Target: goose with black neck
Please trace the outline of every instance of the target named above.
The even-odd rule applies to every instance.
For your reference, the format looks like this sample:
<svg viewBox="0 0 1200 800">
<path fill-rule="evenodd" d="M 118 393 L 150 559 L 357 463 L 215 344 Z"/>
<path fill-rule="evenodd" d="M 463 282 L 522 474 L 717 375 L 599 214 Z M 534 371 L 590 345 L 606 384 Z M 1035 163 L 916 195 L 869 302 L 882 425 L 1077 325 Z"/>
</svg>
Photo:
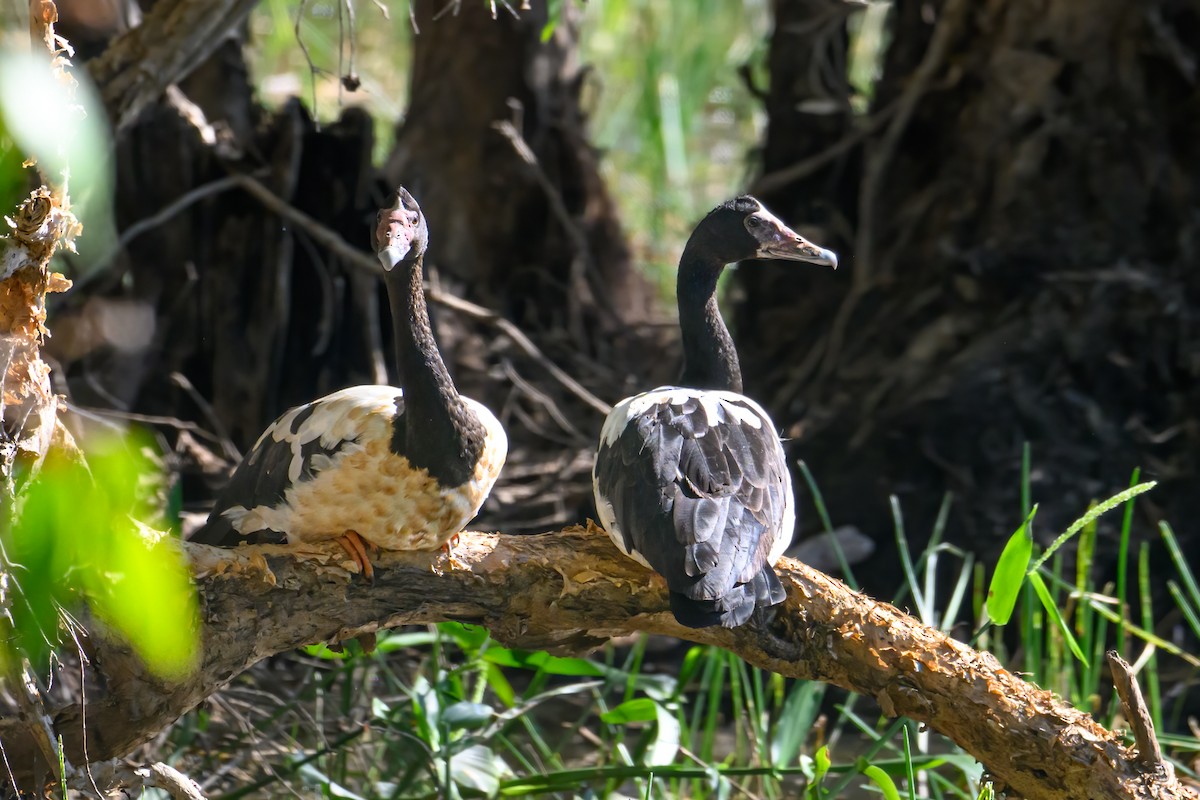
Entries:
<svg viewBox="0 0 1200 800">
<path fill-rule="evenodd" d="M 602 525 L 621 552 L 658 572 L 666 580 L 671 611 L 679 622 L 688 627 L 737 626 L 748 621 L 755 610 L 781 602 L 786 594 L 772 566 L 790 543 L 796 519 L 788 464 L 773 422 L 758 404 L 742 394 L 742 377 L 736 349 L 717 305 L 717 281 L 726 264 L 746 259 L 798 261 L 836 268 L 837 256 L 799 236 L 752 197 L 742 196 L 718 206 L 697 225 L 679 260 L 677 295 L 684 364 L 678 385 L 660 387 L 623 400 L 615 406 L 603 425 L 593 473 L 594 498 Z"/>
<path fill-rule="evenodd" d="M 191 540 L 226 546 L 244 542 L 308 543 L 334 540 L 348 552 L 368 579 L 374 576 L 369 552 L 379 548 L 394 550 L 448 550 L 450 542 L 477 513 L 500 472 L 507 453 L 507 437 L 499 421 L 485 406 L 458 393 L 441 357 L 431 329 L 423 289 L 423 260 L 428 244 L 428 225 L 414 197 L 399 187 L 390 206 L 379 211 L 373 239 L 389 298 L 395 333 L 395 368 L 403 386 L 369 385 L 350 387 L 287 411 L 265 430 L 219 495 L 207 523 Z"/>
</svg>

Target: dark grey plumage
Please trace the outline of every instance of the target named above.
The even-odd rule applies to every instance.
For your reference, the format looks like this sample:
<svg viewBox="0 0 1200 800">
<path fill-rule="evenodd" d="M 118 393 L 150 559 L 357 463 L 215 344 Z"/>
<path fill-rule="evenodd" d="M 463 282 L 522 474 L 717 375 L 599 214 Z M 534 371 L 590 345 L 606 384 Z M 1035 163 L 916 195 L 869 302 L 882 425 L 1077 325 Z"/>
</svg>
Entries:
<svg viewBox="0 0 1200 800">
<path fill-rule="evenodd" d="M 704 399 L 717 418 L 710 420 L 698 392 L 668 387 L 633 399 L 635 405 L 645 407 L 610 442 L 602 438 L 595 469 L 595 486 L 604 488 L 597 500 L 602 521 L 625 552 L 638 558 L 667 579 L 672 612 L 681 623 L 695 628 L 718 624 L 732 627 L 745 623 L 757 605 L 768 606 L 783 600 L 784 590 L 770 565 L 779 555 L 770 551 L 779 540 L 776 531 L 790 530 L 794 519 L 790 481 L 779 440 L 764 412 L 746 398 L 728 392 L 708 392 Z"/>
<path fill-rule="evenodd" d="M 790 474 L 776 430 L 765 411 L 741 392 L 742 378 L 736 350 L 717 307 L 716 286 L 725 264 L 751 258 L 802 261 L 836 267 L 836 255 L 801 238 L 753 198 L 745 195 L 718 206 L 695 228 L 680 259 L 677 287 L 684 365 L 679 386 L 662 387 L 621 401 L 606 418 L 593 473 L 593 487 L 599 518 L 617 547 L 666 578 L 672 612 L 681 624 L 693 627 L 742 625 L 756 609 L 781 602 L 787 594 L 772 567 L 790 542 L 795 521 Z"/>
</svg>

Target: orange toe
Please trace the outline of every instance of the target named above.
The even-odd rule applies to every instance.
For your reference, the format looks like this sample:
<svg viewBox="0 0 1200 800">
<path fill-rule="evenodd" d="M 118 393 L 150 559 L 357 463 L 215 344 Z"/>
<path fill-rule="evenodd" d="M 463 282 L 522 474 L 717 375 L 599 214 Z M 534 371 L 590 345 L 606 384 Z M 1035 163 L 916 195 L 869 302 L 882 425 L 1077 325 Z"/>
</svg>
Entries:
<svg viewBox="0 0 1200 800">
<path fill-rule="evenodd" d="M 344 534 L 336 539 L 338 543 L 358 566 L 360 571 L 369 581 L 374 582 L 374 570 L 369 557 L 369 551 L 377 552 L 377 548 L 367 542 L 356 532 L 348 529 Z"/>
</svg>

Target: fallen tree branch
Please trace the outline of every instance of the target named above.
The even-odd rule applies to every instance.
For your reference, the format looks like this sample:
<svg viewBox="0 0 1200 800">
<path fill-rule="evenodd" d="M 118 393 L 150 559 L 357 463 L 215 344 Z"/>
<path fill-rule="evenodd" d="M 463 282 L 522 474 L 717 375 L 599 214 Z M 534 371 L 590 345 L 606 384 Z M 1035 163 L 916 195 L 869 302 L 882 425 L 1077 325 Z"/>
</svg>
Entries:
<svg viewBox="0 0 1200 800">
<path fill-rule="evenodd" d="M 794 678 L 829 682 L 875 699 L 887 715 L 905 715 L 949 737 L 982 762 L 999 787 L 1029 799 L 1194 797 L 1170 775 L 1145 768 L 1120 738 L 1077 710 L 1003 669 L 991 654 L 977 652 L 889 606 L 870 599 L 804 564 L 784 559 L 779 568 L 789 596 L 767 628 L 689 630 L 678 625 L 667 610 L 665 587 L 651 573 L 619 554 L 598 528 L 578 528 L 535 536 L 464 533 L 453 567 L 438 553 L 384 553 L 377 562 L 375 586 L 348 574 L 346 556 L 340 550 L 262 546 L 227 550 L 187 544 L 203 602 L 203 659 L 198 671 L 183 683 L 168 684 L 147 674 L 127 649 L 93 633 L 94 661 L 103 666 L 108 695 L 90 700 L 86 710 L 88 751 L 93 759 L 109 759 L 131 751 L 262 657 L 310 643 L 344 639 L 386 627 L 453 620 L 485 626 L 504 645 L 562 652 L 586 651 L 612 637 L 642 631 L 723 647 L 757 666 Z M 36 746 L 12 720 L 0 720 L 0 738 L 20 779 L 39 758 Z M 71 759 L 81 761 L 84 711 L 78 704 L 59 709 L 53 721 Z"/>
</svg>

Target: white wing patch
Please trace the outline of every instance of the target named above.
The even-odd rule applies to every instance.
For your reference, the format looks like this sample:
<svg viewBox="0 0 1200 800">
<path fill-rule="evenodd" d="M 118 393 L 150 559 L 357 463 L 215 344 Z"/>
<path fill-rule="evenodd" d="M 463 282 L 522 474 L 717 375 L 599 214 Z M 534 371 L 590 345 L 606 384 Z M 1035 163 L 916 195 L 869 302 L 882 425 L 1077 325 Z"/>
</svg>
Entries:
<svg viewBox="0 0 1200 800">
<path fill-rule="evenodd" d="M 477 514 L 502 468 L 507 454 L 507 438 L 501 423 L 489 409 L 469 398 L 462 399 L 486 429 L 484 447 L 470 479 L 461 486 L 444 488 L 423 469 L 414 468 L 407 459 L 390 451 L 392 428 L 397 412 L 396 398 L 402 396 L 399 388 L 384 386 L 359 386 L 337 392 L 319 400 L 314 408 L 306 405 L 288 412 L 265 432 L 256 448 L 269 436 L 292 454 L 288 467 L 289 484 L 281 501 L 249 508 L 236 504 L 221 512 L 240 534 L 272 529 L 286 534 L 288 541 L 322 541 L 352 530 L 377 547 L 399 550 L 435 550 L 460 530 Z M 335 453 L 311 453 L 307 464 L 309 476 L 304 476 L 303 446 L 319 438 L 322 447 Z"/>
<path fill-rule="evenodd" d="M 709 427 L 719 423 L 721 411 L 728 418 L 756 429 L 762 428 L 764 424 L 770 425 L 770 418 L 759 405 L 749 398 L 734 392 L 714 390 L 701 390 L 670 386 L 664 386 L 627 398 L 616 405 L 605 420 L 601 434 L 603 444 L 611 446 L 619 437 L 631 420 L 643 414 L 654 405 L 666 404 L 681 405 L 689 399 L 695 399 L 701 404 Z"/>
<path fill-rule="evenodd" d="M 292 455 L 288 468 L 288 481 L 293 484 L 299 481 L 305 467 L 302 447 L 318 439 L 322 448 L 331 451 L 337 449 L 339 444 L 344 443 L 337 456 L 343 457 L 362 450 L 361 440 L 386 434 L 388 424 L 396 414 L 395 400 L 402 393 L 394 387 L 379 385 L 370 385 L 347 388 L 327 396 L 316 402 L 315 410 L 293 431 L 297 419 L 311 408 L 312 404 L 292 408 L 265 430 L 254 446 L 255 451 L 270 437 L 277 442 L 289 445 Z M 314 473 L 332 466 L 335 461 L 324 454 L 318 454 L 309 460 L 309 469 Z"/>
</svg>

